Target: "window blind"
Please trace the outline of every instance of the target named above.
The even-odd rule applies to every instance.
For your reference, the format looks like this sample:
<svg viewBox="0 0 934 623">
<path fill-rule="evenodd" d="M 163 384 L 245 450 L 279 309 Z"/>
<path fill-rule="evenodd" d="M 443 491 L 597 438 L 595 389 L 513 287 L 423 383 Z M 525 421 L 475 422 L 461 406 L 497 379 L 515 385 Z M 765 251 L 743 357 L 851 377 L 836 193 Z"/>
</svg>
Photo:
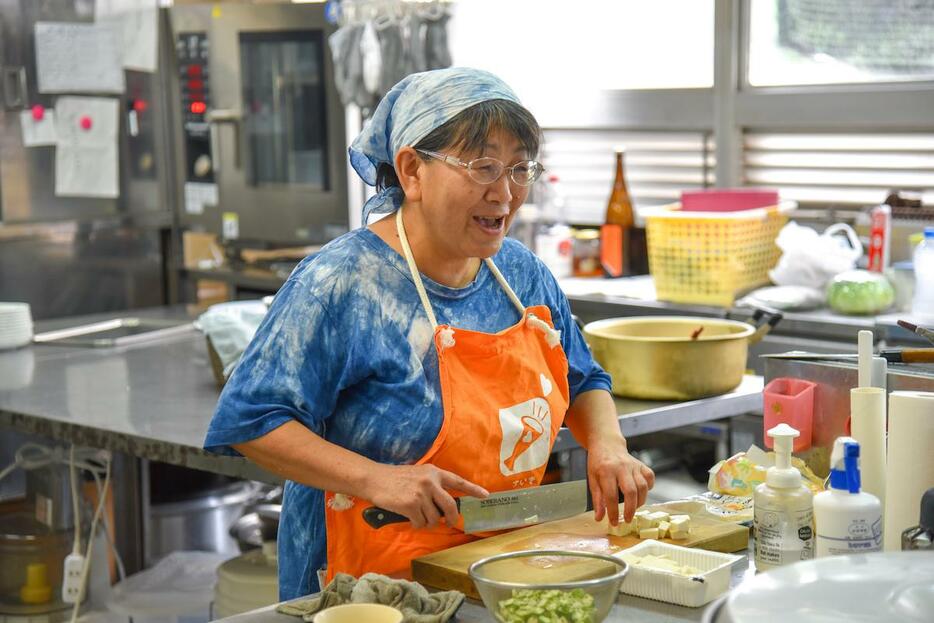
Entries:
<svg viewBox="0 0 934 623">
<path fill-rule="evenodd" d="M 715 177 L 713 140 L 707 132 L 641 132 L 622 130 L 569 129 L 546 128 L 541 160 L 546 168 L 545 176 L 556 174 L 566 199 L 567 217 L 573 224 L 602 224 L 615 175 L 615 147 L 626 147 L 625 174 L 629 191 L 636 209 L 678 201 L 682 190 L 695 189 L 713 185 Z"/>
<path fill-rule="evenodd" d="M 743 140 L 743 176 L 745 185 L 777 187 L 783 198 L 796 200 L 803 208 L 857 208 L 881 203 L 893 189 L 920 191 L 924 204 L 934 204 L 934 132 L 902 133 L 780 133 L 760 131 L 746 131 Z"/>
</svg>

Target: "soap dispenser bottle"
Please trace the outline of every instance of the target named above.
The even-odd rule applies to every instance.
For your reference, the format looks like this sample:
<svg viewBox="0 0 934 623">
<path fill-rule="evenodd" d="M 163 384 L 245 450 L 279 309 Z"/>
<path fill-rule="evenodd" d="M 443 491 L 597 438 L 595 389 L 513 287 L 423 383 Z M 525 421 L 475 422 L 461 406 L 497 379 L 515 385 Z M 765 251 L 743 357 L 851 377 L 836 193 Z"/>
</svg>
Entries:
<svg viewBox="0 0 934 623">
<path fill-rule="evenodd" d="M 799 432 L 783 422 L 766 433 L 772 437 L 775 455 L 775 465 L 766 471 L 766 482 L 756 487 L 753 498 L 754 506 L 755 564 L 759 572 L 813 557 L 814 540 L 813 525 L 813 495 L 803 484 L 799 471 L 791 465 L 791 456 L 794 438 L 799 437 Z"/>
<path fill-rule="evenodd" d="M 855 439 L 848 437 L 838 437 L 835 441 L 831 456 L 831 469 L 829 481 L 829 489 L 814 496 L 814 512 L 816 535 L 816 557 L 821 557 L 859 553 L 877 552 L 882 550 L 882 505 L 877 497 L 861 490 L 859 465 L 860 445 Z"/>
</svg>

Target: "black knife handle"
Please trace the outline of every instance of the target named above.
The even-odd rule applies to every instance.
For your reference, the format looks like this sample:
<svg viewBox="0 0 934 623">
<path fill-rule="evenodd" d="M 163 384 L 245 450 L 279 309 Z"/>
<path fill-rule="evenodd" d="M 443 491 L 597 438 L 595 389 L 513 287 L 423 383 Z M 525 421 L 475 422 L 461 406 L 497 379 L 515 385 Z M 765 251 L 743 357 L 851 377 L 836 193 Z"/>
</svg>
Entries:
<svg viewBox="0 0 934 623">
<path fill-rule="evenodd" d="M 368 507 L 363 512 L 363 517 L 367 524 L 373 528 L 377 529 L 389 524 L 409 521 L 408 517 L 377 507 Z"/>
<path fill-rule="evenodd" d="M 367 524 L 373 528 L 378 529 L 389 524 L 405 522 L 409 521 L 409 518 L 400 514 L 378 507 L 368 507 L 363 512 L 363 517 Z M 460 499 L 455 497 L 455 502 L 459 511 L 460 507 Z M 439 508 L 439 514 L 443 515 Z"/>
</svg>

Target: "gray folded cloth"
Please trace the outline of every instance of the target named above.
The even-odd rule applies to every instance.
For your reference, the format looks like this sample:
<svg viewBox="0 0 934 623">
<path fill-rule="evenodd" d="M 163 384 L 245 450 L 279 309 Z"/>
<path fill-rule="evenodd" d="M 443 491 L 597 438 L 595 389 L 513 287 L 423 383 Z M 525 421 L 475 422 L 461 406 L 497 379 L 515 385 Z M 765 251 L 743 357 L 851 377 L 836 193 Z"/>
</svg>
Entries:
<svg viewBox="0 0 934 623">
<path fill-rule="evenodd" d="M 322 592 L 314 597 L 294 601 L 278 606 L 277 611 L 289 615 L 300 616 L 306 621 L 312 621 L 315 614 L 327 608 L 348 603 L 374 603 L 388 605 L 396 608 L 404 614 L 403 623 L 445 623 L 451 619 L 464 600 L 464 594 L 457 591 L 430 593 L 420 584 L 404 580 L 392 579 L 386 576 L 372 573 L 365 574 L 358 579 L 346 574 L 338 573 Z"/>
</svg>

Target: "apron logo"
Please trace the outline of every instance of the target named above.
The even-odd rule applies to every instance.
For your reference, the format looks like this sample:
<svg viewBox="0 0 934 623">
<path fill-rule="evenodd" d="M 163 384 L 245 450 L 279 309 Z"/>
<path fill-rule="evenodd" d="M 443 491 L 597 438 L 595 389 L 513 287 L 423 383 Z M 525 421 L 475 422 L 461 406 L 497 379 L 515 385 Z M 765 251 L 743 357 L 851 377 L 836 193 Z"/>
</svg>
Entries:
<svg viewBox="0 0 934 623">
<path fill-rule="evenodd" d="M 499 465 L 502 475 L 508 476 L 537 469 L 547 463 L 551 447 L 551 413 L 549 403 L 542 398 L 535 398 L 499 411 L 499 419 L 502 431 L 502 440 Z"/>
<path fill-rule="evenodd" d="M 550 380 L 542 373 L 540 373 L 539 378 L 543 394 L 542 394 L 545 398 L 552 392 L 553 386 Z"/>
</svg>

